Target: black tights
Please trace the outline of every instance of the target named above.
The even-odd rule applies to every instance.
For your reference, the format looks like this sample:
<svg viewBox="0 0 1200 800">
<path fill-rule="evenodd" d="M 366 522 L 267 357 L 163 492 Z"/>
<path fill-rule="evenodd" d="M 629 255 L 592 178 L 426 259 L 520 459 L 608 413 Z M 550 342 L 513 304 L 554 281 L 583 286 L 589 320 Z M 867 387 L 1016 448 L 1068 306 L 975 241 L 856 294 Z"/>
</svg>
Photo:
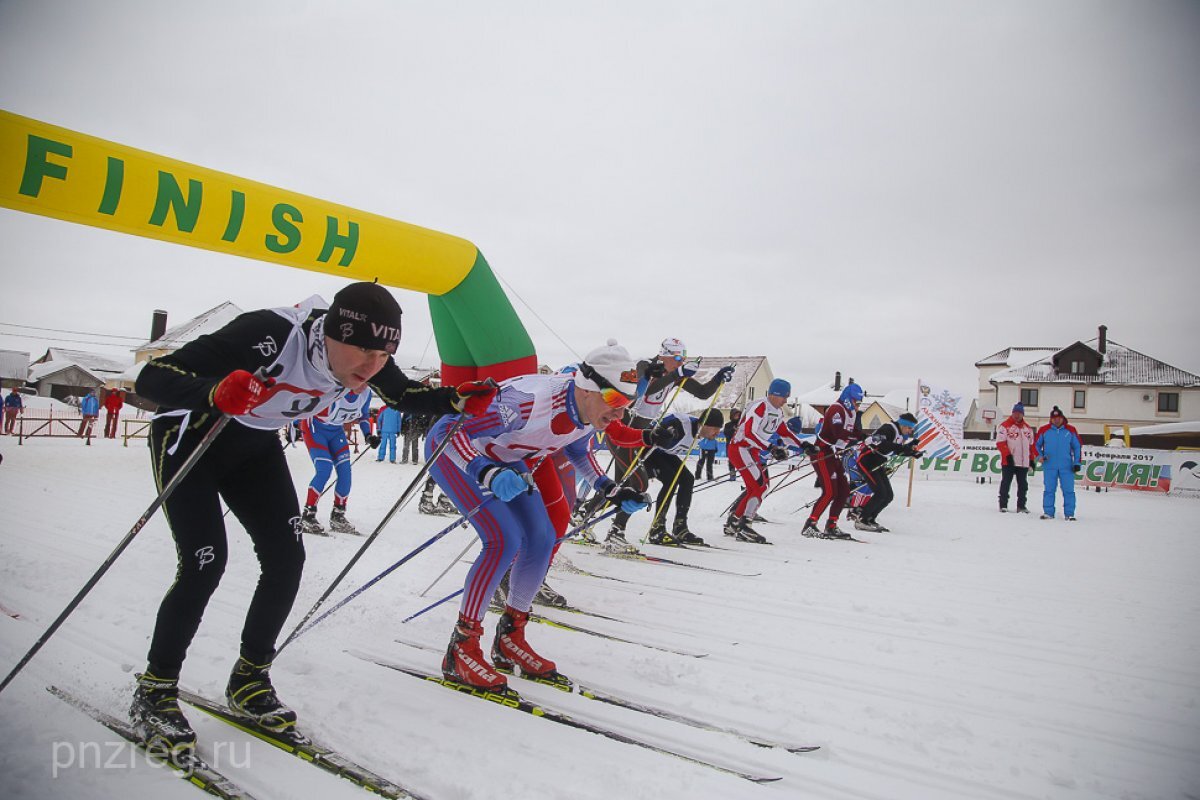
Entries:
<svg viewBox="0 0 1200 800">
<path fill-rule="evenodd" d="M 242 630 L 241 654 L 254 663 L 265 664 L 273 658 L 276 641 L 290 611 L 300 583 L 306 553 L 298 530 L 299 510 L 297 496 L 276 432 L 252 429 L 232 420 L 163 505 L 179 558 L 175 579 L 161 603 L 148 658 L 151 672 L 161 677 L 177 677 L 209 600 L 220 581 L 229 554 L 219 498 L 223 498 L 251 538 L 260 566 L 260 574 Z M 163 418 L 152 423 L 150 441 L 156 481 L 161 490 L 200 440 L 202 431 L 189 431 L 174 456 L 165 451 L 175 440 L 179 419 Z"/>
</svg>

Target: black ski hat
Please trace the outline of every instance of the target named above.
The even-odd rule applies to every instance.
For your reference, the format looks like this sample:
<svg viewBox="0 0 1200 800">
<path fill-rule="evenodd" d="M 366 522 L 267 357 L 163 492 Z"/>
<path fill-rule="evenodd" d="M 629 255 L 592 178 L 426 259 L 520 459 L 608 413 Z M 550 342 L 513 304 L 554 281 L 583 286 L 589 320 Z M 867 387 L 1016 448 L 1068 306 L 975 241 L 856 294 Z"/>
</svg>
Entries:
<svg viewBox="0 0 1200 800">
<path fill-rule="evenodd" d="M 391 354 L 395 353 L 401 338 L 401 320 L 402 312 L 395 298 L 383 287 L 376 283 L 358 282 L 342 288 L 335 296 L 326 316 L 324 331 L 327 336 L 342 343 L 374 350 L 383 350 Z"/>
<path fill-rule="evenodd" d="M 720 409 L 713 408 L 706 411 L 702 412 L 699 419 L 699 426 L 709 426 L 722 427 L 724 424 L 723 414 Z"/>
</svg>

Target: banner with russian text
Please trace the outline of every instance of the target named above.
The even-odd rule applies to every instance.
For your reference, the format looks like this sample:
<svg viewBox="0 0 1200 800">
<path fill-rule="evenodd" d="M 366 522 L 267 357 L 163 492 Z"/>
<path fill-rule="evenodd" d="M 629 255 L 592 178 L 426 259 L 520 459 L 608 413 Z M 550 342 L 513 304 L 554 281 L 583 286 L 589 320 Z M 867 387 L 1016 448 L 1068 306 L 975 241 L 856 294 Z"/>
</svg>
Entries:
<svg viewBox="0 0 1200 800">
<path fill-rule="evenodd" d="M 955 460 L 961 457 L 963 445 L 963 429 L 968 404 L 963 395 L 920 382 L 918 386 L 916 439 L 919 447 L 929 457 Z"/>
</svg>

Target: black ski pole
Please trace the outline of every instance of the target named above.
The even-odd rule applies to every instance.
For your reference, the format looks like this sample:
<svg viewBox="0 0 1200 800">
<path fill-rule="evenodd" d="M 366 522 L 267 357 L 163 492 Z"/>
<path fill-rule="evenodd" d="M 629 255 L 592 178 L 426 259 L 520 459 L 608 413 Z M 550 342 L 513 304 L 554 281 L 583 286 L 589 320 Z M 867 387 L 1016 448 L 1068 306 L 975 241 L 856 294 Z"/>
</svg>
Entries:
<svg viewBox="0 0 1200 800">
<path fill-rule="evenodd" d="M 413 480 L 366 540 L 348 562 L 276 651 L 276 657 L 294 640 L 299 632 L 334 591 L 399 510 L 410 500 L 416 489 L 421 484 L 432 463 L 440 457 L 468 417 L 464 413 L 450 428 L 443 439 L 422 466 Z"/>
<path fill-rule="evenodd" d="M 144 513 L 72 600 L 0 684 L 0 692 L 7 686 L 58 629 L 103 576 L 146 524 L 155 512 L 173 492 L 228 423 L 232 417 L 221 415 Z"/>
</svg>

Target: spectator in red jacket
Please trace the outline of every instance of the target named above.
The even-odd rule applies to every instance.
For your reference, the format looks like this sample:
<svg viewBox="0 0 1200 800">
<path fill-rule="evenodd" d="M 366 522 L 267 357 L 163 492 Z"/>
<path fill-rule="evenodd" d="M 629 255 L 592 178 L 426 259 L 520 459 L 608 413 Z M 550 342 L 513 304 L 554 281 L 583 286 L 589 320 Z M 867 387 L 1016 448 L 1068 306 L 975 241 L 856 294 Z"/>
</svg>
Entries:
<svg viewBox="0 0 1200 800">
<path fill-rule="evenodd" d="M 104 434 L 105 438 L 116 438 L 117 427 L 120 411 L 124 404 L 125 391 L 122 389 L 118 390 L 114 389 L 107 393 L 104 403 L 104 407 L 106 411 L 106 421 Z"/>
<path fill-rule="evenodd" d="M 1026 505 L 1028 482 L 1028 475 L 1036 463 L 1035 432 L 1024 420 L 1024 405 L 1019 401 L 1013 407 L 1010 417 L 1000 424 L 997 431 L 997 447 L 1001 455 L 1002 477 L 999 493 L 999 510 L 1003 513 L 1007 511 L 1011 484 L 1015 476 L 1017 483 L 1017 513 L 1028 513 Z"/>
</svg>

